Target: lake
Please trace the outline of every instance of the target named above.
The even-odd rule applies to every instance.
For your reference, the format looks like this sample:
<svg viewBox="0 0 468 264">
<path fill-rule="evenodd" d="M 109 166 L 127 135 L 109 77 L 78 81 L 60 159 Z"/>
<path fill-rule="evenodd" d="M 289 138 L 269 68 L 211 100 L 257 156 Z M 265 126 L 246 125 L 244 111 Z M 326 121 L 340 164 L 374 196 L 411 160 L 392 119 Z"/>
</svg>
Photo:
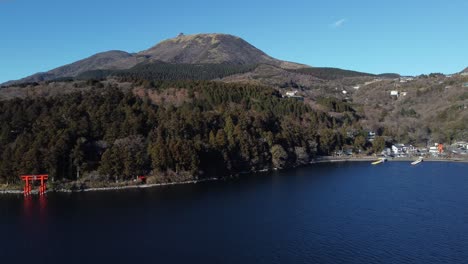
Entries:
<svg viewBox="0 0 468 264">
<path fill-rule="evenodd" d="M 3 263 L 123 263 L 274 263 L 467 263 L 468 256 L 468 163 L 425 162 L 411 167 L 408 162 L 389 162 L 374 167 L 368 162 L 316 163 L 311 166 L 263 174 L 245 175 L 237 179 L 139 190 L 67 194 L 48 194 L 44 200 L 36 196 L 25 200 L 22 196 L 0 195 L 0 256 Z"/>
</svg>

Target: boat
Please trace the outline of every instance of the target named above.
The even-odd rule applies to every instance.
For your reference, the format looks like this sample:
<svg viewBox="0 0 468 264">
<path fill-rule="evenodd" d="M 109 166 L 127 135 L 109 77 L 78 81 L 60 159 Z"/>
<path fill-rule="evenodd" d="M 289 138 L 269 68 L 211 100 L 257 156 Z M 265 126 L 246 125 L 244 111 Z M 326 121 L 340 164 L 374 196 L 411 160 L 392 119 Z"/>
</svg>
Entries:
<svg viewBox="0 0 468 264">
<path fill-rule="evenodd" d="M 423 158 L 421 157 L 420 156 L 417 160 L 412 162 L 411 165 L 416 165 L 422 162 L 423 162 Z"/>
<path fill-rule="evenodd" d="M 381 158 L 371 163 L 372 165 L 376 165 L 382 163 L 386 161 L 386 158 Z"/>
</svg>

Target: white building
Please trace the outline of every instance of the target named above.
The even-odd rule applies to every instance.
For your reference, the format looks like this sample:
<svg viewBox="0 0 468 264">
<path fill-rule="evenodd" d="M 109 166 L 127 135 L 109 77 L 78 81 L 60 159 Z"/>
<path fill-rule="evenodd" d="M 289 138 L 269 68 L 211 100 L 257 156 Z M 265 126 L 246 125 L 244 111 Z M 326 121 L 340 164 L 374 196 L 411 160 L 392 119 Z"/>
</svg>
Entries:
<svg viewBox="0 0 468 264">
<path fill-rule="evenodd" d="M 392 145 L 392 151 L 395 155 L 399 155 L 404 153 L 404 150 L 402 145 L 400 144 L 395 144 L 397 145 Z"/>
<path fill-rule="evenodd" d="M 463 148 L 468 149 L 468 143 L 464 141 L 459 141 L 461 142 L 457 142 L 452 145 L 453 146 L 459 148 Z"/>
<path fill-rule="evenodd" d="M 439 152 L 438 147 L 433 146 L 429 148 L 429 153 L 434 154 L 438 154 Z"/>
<path fill-rule="evenodd" d="M 399 96 L 399 92 L 395 90 L 391 91 L 390 90 L 390 95 L 393 96 L 399 97 L 397 96 Z"/>
</svg>

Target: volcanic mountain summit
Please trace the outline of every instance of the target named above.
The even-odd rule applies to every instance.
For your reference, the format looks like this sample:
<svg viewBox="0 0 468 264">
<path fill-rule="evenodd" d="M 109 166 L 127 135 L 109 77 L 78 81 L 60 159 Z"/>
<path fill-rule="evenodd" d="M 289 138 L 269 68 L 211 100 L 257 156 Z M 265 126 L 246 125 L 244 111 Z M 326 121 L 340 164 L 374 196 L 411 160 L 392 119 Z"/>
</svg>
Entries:
<svg viewBox="0 0 468 264">
<path fill-rule="evenodd" d="M 154 46 L 146 50 L 136 53 L 131 54 L 124 51 L 111 51 L 99 53 L 79 61 L 53 69 L 47 72 L 35 74 L 20 80 L 7 82 L 4 85 L 19 83 L 44 81 L 67 77 L 75 77 L 84 72 L 94 70 L 109 70 L 128 69 L 140 63 L 157 62 L 161 62 L 179 64 L 224 64 L 243 65 L 266 64 L 272 65 L 284 69 L 293 69 L 309 67 L 305 65 L 278 60 L 269 56 L 244 40 L 236 36 L 225 34 L 204 34 L 186 35 L 180 34 L 175 38 L 165 40 Z"/>
</svg>

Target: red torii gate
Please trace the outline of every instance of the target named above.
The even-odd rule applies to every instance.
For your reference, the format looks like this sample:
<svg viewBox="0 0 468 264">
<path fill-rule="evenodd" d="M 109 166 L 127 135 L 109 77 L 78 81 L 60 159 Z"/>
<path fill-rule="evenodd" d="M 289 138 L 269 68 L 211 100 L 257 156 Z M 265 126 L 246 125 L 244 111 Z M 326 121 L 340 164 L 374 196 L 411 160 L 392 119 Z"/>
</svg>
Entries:
<svg viewBox="0 0 468 264">
<path fill-rule="evenodd" d="M 31 185 L 33 181 L 40 180 L 41 182 L 41 184 L 39 190 L 39 195 L 44 195 L 46 190 L 46 186 L 45 181 L 48 180 L 48 176 L 47 174 L 44 174 L 40 175 L 24 175 L 20 176 L 23 181 L 25 181 L 24 192 L 24 196 L 28 196 L 31 195 L 32 186 Z"/>
</svg>

